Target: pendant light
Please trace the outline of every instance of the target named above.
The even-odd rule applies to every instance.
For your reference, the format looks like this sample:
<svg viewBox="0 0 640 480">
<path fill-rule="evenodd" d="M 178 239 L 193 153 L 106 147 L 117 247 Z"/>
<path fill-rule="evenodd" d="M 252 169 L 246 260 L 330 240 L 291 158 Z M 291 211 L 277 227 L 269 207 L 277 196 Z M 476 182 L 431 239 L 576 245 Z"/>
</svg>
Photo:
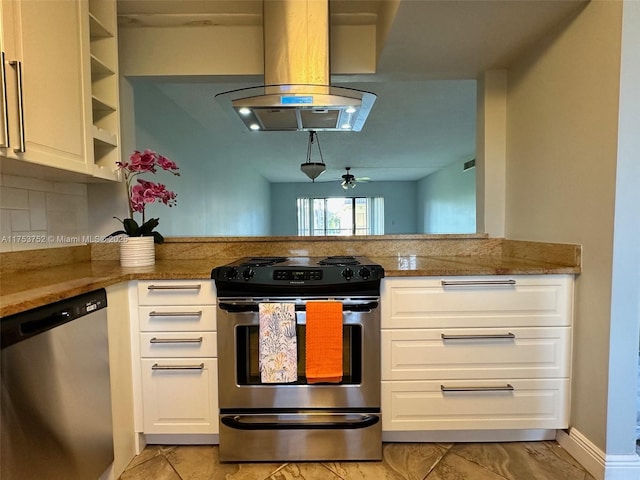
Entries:
<svg viewBox="0 0 640 480">
<path fill-rule="evenodd" d="M 317 135 L 315 131 L 310 131 L 307 151 L 306 162 L 301 164 L 300 169 L 306 175 L 314 182 L 316 178 L 326 170 L 326 165 L 323 160 L 321 149 Z M 311 162 L 312 152 L 312 146 L 314 142 L 318 145 L 317 146 L 320 158 L 320 162 Z"/>
</svg>

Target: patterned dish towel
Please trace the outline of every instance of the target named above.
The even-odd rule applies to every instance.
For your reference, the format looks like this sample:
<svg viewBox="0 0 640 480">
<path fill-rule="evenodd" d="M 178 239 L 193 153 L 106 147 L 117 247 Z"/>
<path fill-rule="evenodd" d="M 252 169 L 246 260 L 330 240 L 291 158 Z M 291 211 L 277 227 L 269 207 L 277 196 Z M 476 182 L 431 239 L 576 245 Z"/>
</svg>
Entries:
<svg viewBox="0 0 640 480">
<path fill-rule="evenodd" d="M 289 383 L 297 381 L 297 349 L 295 303 L 259 303 L 259 319 L 260 323 L 259 336 L 259 365 L 262 383 Z"/>
</svg>

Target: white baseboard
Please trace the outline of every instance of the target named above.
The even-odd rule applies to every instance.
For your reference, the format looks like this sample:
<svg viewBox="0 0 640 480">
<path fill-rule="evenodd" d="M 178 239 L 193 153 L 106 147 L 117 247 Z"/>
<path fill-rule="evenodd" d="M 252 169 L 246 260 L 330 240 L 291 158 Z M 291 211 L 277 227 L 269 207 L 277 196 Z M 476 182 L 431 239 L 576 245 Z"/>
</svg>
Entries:
<svg viewBox="0 0 640 480">
<path fill-rule="evenodd" d="M 112 463 L 99 478 L 98 480 L 115 480 L 115 475 L 113 467 L 113 463 Z"/>
<path fill-rule="evenodd" d="M 613 455 L 607 455 L 585 436 L 574 428 L 571 428 L 568 433 L 559 429 L 556 438 L 557 442 L 583 466 L 590 474 L 598 480 L 640 480 L 640 458 L 637 454 Z"/>
<path fill-rule="evenodd" d="M 147 444 L 145 434 L 136 431 L 134 440 L 135 454 L 138 455 L 143 451 Z"/>
<path fill-rule="evenodd" d="M 556 429 L 533 429 L 531 430 L 487 430 L 429 431 L 383 431 L 382 436 L 383 442 L 435 442 L 444 443 L 485 442 L 504 442 L 531 441 L 552 440 L 556 438 Z"/>
<path fill-rule="evenodd" d="M 219 434 L 146 434 L 145 436 L 146 444 L 177 445 L 212 445 L 219 444 Z"/>
</svg>

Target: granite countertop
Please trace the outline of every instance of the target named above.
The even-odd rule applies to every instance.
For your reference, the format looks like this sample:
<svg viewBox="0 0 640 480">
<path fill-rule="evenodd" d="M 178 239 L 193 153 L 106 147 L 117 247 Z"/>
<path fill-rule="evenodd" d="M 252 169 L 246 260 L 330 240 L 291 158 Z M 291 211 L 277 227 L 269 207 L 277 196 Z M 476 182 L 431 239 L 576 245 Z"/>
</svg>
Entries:
<svg viewBox="0 0 640 480">
<path fill-rule="evenodd" d="M 124 268 L 120 266 L 119 261 L 87 261 L 54 266 L 37 270 L 32 270 L 3 274 L 0 301 L 0 317 L 6 316 L 77 295 L 125 281 L 141 279 L 189 279 L 193 278 L 204 279 L 210 278 L 211 264 L 202 260 L 162 260 L 150 267 Z"/>
<path fill-rule="evenodd" d="M 122 268 L 117 260 L 94 260 L 80 256 L 75 261 L 58 265 L 46 266 L 31 270 L 3 272 L 2 277 L 0 301 L 0 318 L 90 291 L 130 280 L 195 279 L 209 279 L 213 267 L 229 263 L 236 259 L 227 257 L 211 257 L 196 259 L 182 259 L 174 260 L 159 258 L 152 267 Z M 426 276 L 498 275 L 539 274 L 576 274 L 580 272 L 579 266 L 563 264 L 529 258 L 510 257 L 502 255 L 475 255 L 441 256 L 397 255 L 393 256 L 369 256 L 373 261 L 382 265 L 387 277 Z"/>
</svg>

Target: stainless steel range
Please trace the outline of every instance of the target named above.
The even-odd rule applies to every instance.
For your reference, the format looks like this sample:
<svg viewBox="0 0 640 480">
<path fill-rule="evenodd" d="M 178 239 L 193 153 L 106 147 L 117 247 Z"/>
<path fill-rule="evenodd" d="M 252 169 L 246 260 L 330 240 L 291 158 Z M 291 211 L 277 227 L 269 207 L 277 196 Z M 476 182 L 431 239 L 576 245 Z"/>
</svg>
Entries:
<svg viewBox="0 0 640 480">
<path fill-rule="evenodd" d="M 213 269 L 212 276 L 216 283 L 218 299 L 218 345 L 220 425 L 220 460 L 225 461 L 309 461 L 332 460 L 381 460 L 380 371 L 380 282 L 384 275 L 384 268 L 363 257 L 337 257 L 264 257 L 244 258 L 230 264 Z M 338 377 L 311 378 L 333 362 Z M 279 349 L 271 358 L 267 346 L 277 338 L 281 341 Z M 339 339 L 331 337 L 337 328 Z"/>
</svg>

